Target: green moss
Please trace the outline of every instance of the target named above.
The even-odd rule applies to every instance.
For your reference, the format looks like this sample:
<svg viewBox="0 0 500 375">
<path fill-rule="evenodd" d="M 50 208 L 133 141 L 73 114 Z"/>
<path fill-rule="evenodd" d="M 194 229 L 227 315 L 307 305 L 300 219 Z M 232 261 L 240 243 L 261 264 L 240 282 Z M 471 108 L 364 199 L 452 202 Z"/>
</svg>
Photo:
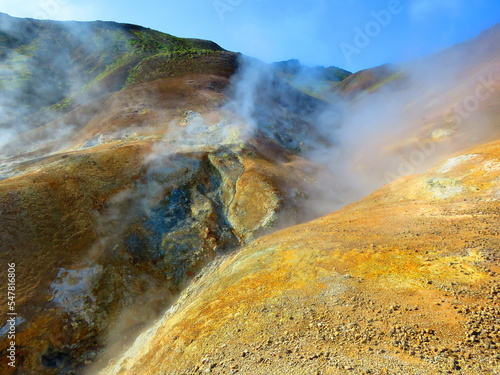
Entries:
<svg viewBox="0 0 500 375">
<path fill-rule="evenodd" d="M 373 92 L 379 89 L 383 86 L 397 79 L 402 77 L 403 76 L 399 73 L 394 73 L 385 79 L 379 82 L 372 86 L 367 89 L 369 92 Z"/>
<path fill-rule="evenodd" d="M 72 99 L 70 98 L 66 98 L 64 99 L 58 103 L 57 103 L 52 107 L 55 109 L 60 111 L 65 109 L 66 108 L 72 103 Z"/>
<path fill-rule="evenodd" d="M 58 22 L 30 20 L 30 32 L 26 34 L 21 26 L 17 36 L 0 32 L 0 95 L 13 98 L 23 105 L 28 105 L 30 109 L 26 116 L 49 109 L 64 112 L 72 109 L 79 100 L 119 90 L 125 86 L 146 81 L 150 77 L 156 78 L 173 70 L 190 69 L 183 66 L 181 59 L 189 65 L 198 57 L 215 51 L 224 51 L 213 42 L 179 38 L 156 31 L 132 25 L 125 25 L 108 22 L 76 23 L 71 27 L 63 27 Z M 149 66 L 154 67 L 153 71 L 146 71 Z"/>
<path fill-rule="evenodd" d="M 155 54 L 141 60 L 130 72 L 127 79 L 127 85 L 134 85 L 142 82 L 146 76 L 151 77 L 169 76 L 173 74 L 182 74 L 188 72 L 191 68 L 190 64 L 178 64 L 181 62 L 185 62 L 204 55 L 213 54 L 213 51 L 207 50 L 192 49 L 190 50 L 177 50 Z"/>
<path fill-rule="evenodd" d="M 295 80 L 293 75 L 285 74 L 280 73 L 279 76 L 283 79 L 290 85 L 296 89 L 304 93 L 309 96 L 322 100 L 327 101 L 330 97 L 334 86 L 339 83 L 337 82 L 312 79 L 302 82 L 298 82 Z"/>
</svg>

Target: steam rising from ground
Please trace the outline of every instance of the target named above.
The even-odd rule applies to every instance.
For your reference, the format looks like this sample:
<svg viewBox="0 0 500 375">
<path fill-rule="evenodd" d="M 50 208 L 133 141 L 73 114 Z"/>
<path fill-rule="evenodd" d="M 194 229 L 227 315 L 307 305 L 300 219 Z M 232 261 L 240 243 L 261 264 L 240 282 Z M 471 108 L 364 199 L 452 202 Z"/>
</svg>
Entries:
<svg viewBox="0 0 500 375">
<path fill-rule="evenodd" d="M 300 151 L 308 159 L 324 167 L 323 172 L 318 174 L 317 187 L 306 204 L 317 214 L 327 214 L 367 195 L 378 188 L 402 176 L 424 172 L 440 161 L 454 153 L 495 138 L 499 134 L 498 115 L 492 105 L 498 96 L 498 66 L 490 55 L 479 54 L 470 56 L 452 49 L 427 59 L 390 67 L 394 74 L 386 78 L 382 77 L 377 87 L 352 94 L 340 92 L 330 98 L 330 103 L 317 103 L 305 111 L 303 97 L 290 95 L 292 88 L 288 85 L 278 84 L 269 67 L 250 59 L 243 59 L 241 71 L 234 77 L 233 100 L 226 106 L 241 116 L 249 128 L 246 134 L 265 133 L 279 143 L 284 136 L 300 137 L 295 143 L 305 145 Z M 285 107 L 300 115 L 313 125 L 312 130 L 303 133 L 298 128 L 303 125 L 297 122 L 294 129 L 280 128 L 266 120 L 266 113 L 275 111 L 270 96 L 286 102 Z M 282 113 L 277 116 L 281 121 L 288 116 Z M 315 77 L 302 77 L 303 80 L 313 81 Z"/>
<path fill-rule="evenodd" d="M 154 148 L 148 159 L 150 174 L 166 174 L 172 159 L 166 158 L 174 139 L 182 139 L 181 146 L 192 147 L 199 145 L 201 135 L 214 143 L 228 141 L 227 133 L 237 134 L 236 140 L 229 137 L 229 142 L 265 138 L 270 139 L 288 152 L 298 153 L 321 166 L 315 186 L 303 204 L 307 205 L 312 217 L 327 214 L 370 193 L 379 187 L 403 175 L 423 172 L 453 152 L 463 149 L 486 139 L 497 131 L 489 114 L 474 113 L 468 118 L 457 118 L 452 107 L 467 98 L 478 84 L 478 74 L 470 75 L 464 83 L 464 76 L 449 74 L 440 69 L 426 69 L 426 80 L 421 79 L 419 69 L 397 68 L 405 70 L 405 78 L 402 85 L 389 86 L 371 94 L 355 98 L 338 95 L 329 103 L 313 100 L 301 94 L 279 79 L 268 66 L 252 59 L 243 60 L 241 69 L 233 79 L 233 84 L 228 93 L 230 99 L 223 109 L 229 116 L 214 128 L 208 130 L 200 116 L 194 112 L 187 114 L 185 126 L 167 134 Z M 106 353 L 106 360 L 122 352 L 120 337 L 131 329 L 136 332 L 135 321 L 138 311 L 146 316 L 151 313 L 145 306 L 143 310 L 123 310 L 119 320 L 124 324 L 116 326 L 109 336 L 110 345 Z M 139 197 L 136 192 L 125 191 L 116 200 L 130 200 L 139 211 L 146 212 L 158 202 L 162 187 L 152 181 Z M 118 221 L 124 217 L 123 212 L 107 212 L 107 232 L 121 233 L 116 228 L 123 224 Z M 147 330 L 130 349 L 147 345 Z M 150 299 L 161 294 L 161 290 L 152 285 L 146 294 Z M 88 374 L 96 373 L 97 368 L 90 368 Z M 489 70 L 479 74 L 487 78 Z"/>
<path fill-rule="evenodd" d="M 229 100 L 223 109 L 238 118 L 231 123 L 242 131 L 238 135 L 247 141 L 257 138 L 269 140 L 291 153 L 298 153 L 321 166 L 318 171 L 316 185 L 310 192 L 309 198 L 303 202 L 314 216 L 327 214 L 365 196 L 381 186 L 405 175 L 423 172 L 454 153 L 497 137 L 500 133 L 497 114 L 490 105 L 496 98 L 498 65 L 492 64 L 489 60 L 473 61 L 473 66 L 482 68 L 470 71 L 471 62 L 455 60 L 444 55 L 429 62 L 400 65 L 393 68 L 400 75 L 393 82 L 383 85 L 373 92 L 359 92 L 354 95 L 338 93 L 327 103 L 306 97 L 281 80 L 269 66 L 253 59 L 244 58 L 228 92 Z M 152 331 L 146 331 L 136 342 L 122 360 L 143 347 Z M 315 77 L 300 77 L 306 81 L 312 81 Z"/>
<path fill-rule="evenodd" d="M 393 67 L 395 76 L 374 89 L 355 92 L 337 92 L 326 101 L 314 98 L 299 91 L 279 77 L 272 67 L 254 59 L 243 58 L 239 72 L 234 77 L 227 93 L 229 100 L 221 111 L 227 115 L 217 124 L 207 125 L 198 113 L 191 111 L 185 115 L 183 127 L 172 125 L 169 132 L 153 148 L 145 162 L 146 180 L 140 189 L 127 189 L 117 194 L 109 203 L 109 209 L 100 217 L 99 228 L 101 239 L 89 252 L 87 261 L 91 264 L 123 238 L 129 226 L 138 218 L 147 217 L 165 196 L 165 186 L 158 182 L 175 173 L 185 173 L 187 179 L 195 176 L 198 167 L 195 160 L 178 158 L 174 151 L 184 147 L 192 150 L 197 147 L 255 141 L 270 142 L 284 153 L 298 154 L 319 165 L 316 183 L 303 203 L 311 213 L 307 219 L 329 213 L 365 196 L 381 186 L 404 175 L 423 172 L 452 153 L 488 140 L 499 133 L 497 113 L 488 107 L 498 96 L 498 68 L 489 55 L 475 55 L 462 59 L 445 54 L 430 59 Z M 85 82 L 78 82 L 78 68 L 46 81 L 34 66 L 23 67 L 15 64 L 2 68 L 20 76 L 26 70 L 40 75 L 40 87 L 32 94 L 22 86 L 12 86 L 11 94 L 0 97 L 0 156 L 14 156 L 40 148 L 43 155 L 63 149 L 67 139 L 77 130 L 74 124 L 63 122 L 54 132 L 33 131 L 29 122 L 30 109 L 25 107 L 26 100 L 55 94 L 67 97 L 73 87 L 84 86 Z M 119 324 L 109 337 L 111 342 L 134 324 L 136 315 L 149 316 L 146 300 L 140 300 L 144 305 L 143 311 L 123 311 Z M 56 72 L 60 72 L 70 58 L 66 52 L 48 48 L 40 60 L 50 60 Z M 71 302 L 80 290 L 80 282 L 70 288 L 64 283 L 55 283 L 58 300 Z M 308 70 L 302 70 L 292 82 L 318 82 L 318 75 L 308 76 Z M 19 147 L 6 147 L 29 130 L 32 136 L 29 145 L 19 142 Z M 145 296 L 155 298 L 165 292 L 151 281 Z M 0 55 L 0 61 L 21 61 L 25 58 L 10 52 L 5 56 Z M 86 280 L 86 274 L 76 276 L 68 269 L 64 275 L 69 280 Z M 78 33 L 78 44 L 89 46 L 85 34 Z M 14 161 L 4 160 L 2 167 L 7 170 Z M 69 34 L 75 37 L 73 28 Z"/>
<path fill-rule="evenodd" d="M 99 88 L 95 82 L 104 65 L 100 59 L 110 58 L 104 54 L 113 43 L 113 53 L 127 52 L 126 42 L 113 40 L 113 31 L 120 27 L 114 24 L 75 22 L 60 22 L 13 18 L 0 12 L 0 158 L 11 157 L 43 149 L 40 154 L 61 150 L 70 136 L 77 130 L 77 124 L 70 122 L 61 123 L 57 126 L 42 126 L 60 116 L 68 105 L 75 107 L 86 103 L 93 98 Z"/>
</svg>

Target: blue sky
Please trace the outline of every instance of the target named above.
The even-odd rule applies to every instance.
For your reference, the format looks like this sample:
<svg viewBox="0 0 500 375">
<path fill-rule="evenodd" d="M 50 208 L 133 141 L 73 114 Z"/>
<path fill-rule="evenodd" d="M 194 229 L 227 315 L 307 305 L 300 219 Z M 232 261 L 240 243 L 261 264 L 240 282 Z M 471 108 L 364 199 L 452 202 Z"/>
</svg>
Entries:
<svg viewBox="0 0 500 375">
<path fill-rule="evenodd" d="M 500 0 L 282 0 L 35 0 L 0 0 L 0 10 L 13 16 L 67 20 L 106 20 L 138 24 L 182 37 L 194 37 L 213 40 L 226 49 L 244 53 L 269 62 L 296 58 L 306 65 L 335 65 L 351 71 L 355 71 L 389 62 L 403 61 L 438 51 L 449 46 L 468 39 L 500 21 Z"/>
</svg>

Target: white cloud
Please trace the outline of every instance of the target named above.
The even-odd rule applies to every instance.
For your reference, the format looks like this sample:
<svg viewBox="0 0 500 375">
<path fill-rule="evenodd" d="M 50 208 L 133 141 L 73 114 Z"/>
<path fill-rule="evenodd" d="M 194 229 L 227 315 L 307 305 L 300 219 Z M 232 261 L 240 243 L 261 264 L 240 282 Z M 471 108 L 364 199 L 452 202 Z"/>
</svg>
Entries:
<svg viewBox="0 0 500 375">
<path fill-rule="evenodd" d="M 83 3 L 78 0 L 25 0 L 21 1 L 17 0 L 3 0 L 0 11 L 15 17 L 24 17 L 40 19 L 63 20 L 91 20 L 96 18 L 97 12 L 97 6 L 94 2 L 87 1 Z"/>
</svg>

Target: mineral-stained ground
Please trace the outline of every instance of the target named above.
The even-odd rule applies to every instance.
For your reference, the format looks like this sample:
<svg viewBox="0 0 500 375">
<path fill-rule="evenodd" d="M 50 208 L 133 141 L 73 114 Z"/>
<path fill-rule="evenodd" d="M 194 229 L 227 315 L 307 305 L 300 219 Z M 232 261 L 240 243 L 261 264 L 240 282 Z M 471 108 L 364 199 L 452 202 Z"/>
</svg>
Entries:
<svg viewBox="0 0 500 375">
<path fill-rule="evenodd" d="M 121 374 L 300 374 L 500 374 L 500 175 L 499 30 L 496 26 L 474 39 L 413 64 L 380 67 L 351 74 L 339 68 L 307 68 L 294 61 L 268 65 L 226 50 L 211 41 L 178 38 L 137 26 L 103 22 L 66 23 L 17 19 L 0 13 L 0 139 L 0 266 L 16 263 L 16 368 L 9 366 L 6 356 L 0 357 L 1 374 Z M 0 324 L 0 352 L 9 349 L 8 324 Z M 7 316 L 6 290 L 3 286 L 0 316 Z M 313 69 L 314 79 L 298 75 Z"/>
</svg>

